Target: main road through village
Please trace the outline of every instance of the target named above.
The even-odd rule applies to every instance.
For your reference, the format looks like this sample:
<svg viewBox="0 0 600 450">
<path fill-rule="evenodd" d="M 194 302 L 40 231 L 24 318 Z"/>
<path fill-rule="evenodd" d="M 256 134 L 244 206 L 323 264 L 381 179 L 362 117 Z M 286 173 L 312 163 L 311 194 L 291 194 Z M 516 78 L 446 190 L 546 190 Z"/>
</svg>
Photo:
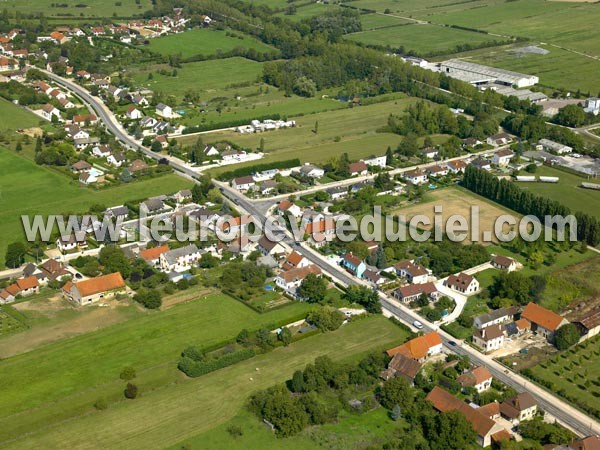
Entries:
<svg viewBox="0 0 600 450">
<path fill-rule="evenodd" d="M 380 301 L 385 311 L 411 327 L 415 319 L 424 324 L 424 331 L 436 330 L 441 337 L 446 351 L 461 355 L 467 355 L 473 363 L 485 366 L 495 378 L 521 392 L 526 390 L 535 397 L 541 408 L 581 436 L 586 436 L 591 434 L 600 435 L 600 423 L 557 397 L 548 391 L 508 369 L 488 356 L 461 342 L 457 342 L 452 336 L 428 322 L 400 303 L 380 292 Z M 91 95 L 86 89 L 71 81 L 49 72 L 45 72 L 50 79 L 77 95 L 97 116 L 108 130 L 123 144 L 156 160 L 166 158 L 177 173 L 189 179 L 197 180 L 198 172 L 179 160 L 152 151 L 144 147 L 125 131 L 115 116 L 100 99 Z M 346 286 L 363 284 L 362 280 L 357 279 L 338 267 L 331 264 L 328 260 L 308 246 L 294 242 L 289 234 L 285 242 L 342 285 Z M 261 221 L 265 220 L 268 209 L 266 202 L 252 202 L 242 194 L 223 183 L 218 183 L 224 194 L 246 213 Z M 314 191 L 331 187 L 327 185 L 310 189 Z M 347 181 L 348 184 L 357 183 L 357 178 Z M 406 168 L 401 171 L 410 170 L 414 168 Z"/>
</svg>

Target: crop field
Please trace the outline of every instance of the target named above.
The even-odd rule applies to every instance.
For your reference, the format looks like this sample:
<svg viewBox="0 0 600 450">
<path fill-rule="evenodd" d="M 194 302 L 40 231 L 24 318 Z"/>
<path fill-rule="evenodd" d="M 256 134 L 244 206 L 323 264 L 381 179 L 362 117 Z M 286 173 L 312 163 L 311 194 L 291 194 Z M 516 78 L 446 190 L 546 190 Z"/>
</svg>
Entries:
<svg viewBox="0 0 600 450">
<path fill-rule="evenodd" d="M 169 95 L 173 95 L 181 99 L 187 91 L 195 91 L 210 98 L 223 95 L 235 85 L 246 83 L 254 84 L 262 72 L 263 64 L 243 58 L 235 57 L 226 59 L 187 63 L 177 70 L 177 77 L 158 74 L 161 67 L 143 68 L 132 77 L 140 86 Z M 152 80 L 147 79 L 152 72 Z"/>
<path fill-rule="evenodd" d="M 478 51 L 472 56 L 467 57 L 472 61 L 504 69 L 533 74 L 539 76 L 541 85 L 568 90 L 579 89 L 583 92 L 588 92 L 593 96 L 597 94 L 600 89 L 597 80 L 597 75 L 600 71 L 600 60 L 590 58 L 549 45 L 537 45 L 551 52 L 545 55 L 528 53 L 515 56 L 514 49 L 497 48 Z"/>
<path fill-rule="evenodd" d="M 253 392 L 283 381 L 319 355 L 328 355 L 335 360 L 358 357 L 368 351 L 381 350 L 406 341 L 406 332 L 379 315 L 350 324 L 334 332 L 313 336 L 196 379 L 186 379 L 175 367 L 177 354 L 190 342 L 210 343 L 226 336 L 234 337 L 234 328 L 248 327 L 248 318 L 258 325 L 259 320 L 275 321 L 275 315 L 289 314 L 288 308 L 256 318 L 221 296 L 197 303 L 210 303 L 209 308 L 201 308 L 194 314 L 187 309 L 167 317 L 161 312 L 148 321 L 141 319 L 115 328 L 113 337 L 93 334 L 88 338 L 78 339 L 82 345 L 63 345 L 51 346 L 55 351 L 62 350 L 68 353 L 61 357 L 61 370 L 67 379 L 79 378 L 77 390 L 68 397 L 64 388 L 53 388 L 44 408 L 5 418 L 2 437 L 8 448 L 82 448 L 91 444 L 95 447 L 164 448 L 216 427 L 238 414 L 248 396 Z M 133 401 L 122 400 L 112 404 L 105 411 L 93 412 L 92 404 L 97 396 L 113 393 L 122 397 L 123 381 L 118 380 L 118 373 L 124 364 L 138 363 L 146 365 L 153 364 L 153 368 L 139 372 L 136 381 L 142 396 Z M 6 367 L 0 376 L 12 380 L 21 361 L 42 361 L 42 367 L 36 367 L 36 375 L 26 376 L 31 372 L 20 370 L 26 379 L 17 379 L 15 384 L 30 383 L 33 376 L 37 385 L 65 384 L 64 378 L 42 376 L 45 365 L 58 365 L 49 358 L 40 358 L 39 351 L 1 362 Z M 93 388 L 90 384 L 97 380 L 100 365 L 106 384 Z M 94 348 L 93 353 L 79 354 L 76 361 L 69 362 L 69 356 L 77 351 Z M 57 423 L 67 410 L 77 413 L 73 420 Z M 153 376 L 161 375 L 160 389 L 152 390 Z M 15 398 L 9 391 L 0 401 L 6 403 Z M 62 401 L 52 404 L 50 398 L 60 396 Z M 22 436 L 24 429 L 31 432 L 28 436 Z M 29 384 L 28 391 L 38 391 Z M 23 390 L 13 386 L 22 396 Z M 82 358 L 90 359 L 84 366 Z M 3 414 L 10 413 L 3 407 Z M 168 311 L 180 310 L 181 306 Z"/>
<path fill-rule="evenodd" d="M 476 45 L 483 43 L 489 43 L 501 40 L 500 38 L 486 34 L 440 26 L 425 24 L 410 24 L 377 29 L 349 34 L 345 38 L 369 45 L 389 46 L 394 49 L 399 48 L 425 55 L 429 53 L 435 53 L 451 51 L 459 45 L 466 44 Z"/>
<path fill-rule="evenodd" d="M 237 47 L 242 47 L 248 49 L 253 49 L 259 52 L 263 52 L 274 51 L 274 49 L 251 37 L 243 35 L 238 32 L 232 33 L 221 30 L 205 29 L 197 29 L 174 35 L 152 39 L 147 48 L 151 51 L 164 55 L 172 55 L 181 54 L 182 58 L 189 58 L 195 56 L 202 55 L 207 56 L 229 51 Z"/>
<path fill-rule="evenodd" d="M 183 380 L 176 368 L 176 362 L 181 351 L 190 344 L 205 348 L 233 338 L 242 328 L 257 329 L 264 326 L 273 327 L 278 323 L 296 320 L 310 309 L 310 304 L 295 303 L 278 310 L 259 315 L 240 303 L 222 294 L 205 296 L 163 311 L 158 311 L 90 333 L 59 341 L 2 361 L 0 377 L 4 386 L 0 410 L 3 422 L 12 424 L 0 434 L 1 441 L 44 426 L 93 410 L 93 403 L 100 397 L 107 397 L 111 403 L 122 398 L 123 381 L 118 378 L 123 367 L 130 365 L 136 369 L 138 376 L 135 381 L 147 391 Z"/>
<path fill-rule="evenodd" d="M 96 191 L 83 187 L 76 181 L 71 180 L 63 175 L 48 168 L 37 165 L 33 162 L 6 149 L 0 148 L 0 165 L 2 172 L 0 179 L 0 266 L 4 266 L 4 256 L 7 245 L 11 242 L 25 239 L 20 215 L 53 214 L 84 212 L 93 204 L 117 205 L 127 201 L 146 198 L 150 196 L 175 192 L 184 188 L 189 188 L 189 182 L 173 174 L 169 174 L 156 178 Z"/>
<path fill-rule="evenodd" d="M 571 350 L 562 352 L 550 359 L 529 369 L 533 375 L 535 379 L 552 385 L 551 390 L 578 406 L 587 410 L 594 409 L 595 413 L 590 412 L 593 417 L 600 418 L 600 341 L 597 337 L 576 346 Z"/>
<path fill-rule="evenodd" d="M 580 183 L 587 181 L 586 177 L 580 176 L 557 169 L 551 167 L 543 166 L 536 171 L 536 176 L 548 176 L 559 177 L 559 183 L 519 183 L 519 187 L 529 190 L 534 193 L 553 199 L 569 207 L 572 212 L 579 211 L 586 212 L 600 218 L 600 191 L 596 191 L 579 187 Z M 595 182 L 593 179 L 589 181 Z"/>
<path fill-rule="evenodd" d="M 416 215 L 424 215 L 429 217 L 433 225 L 434 207 L 439 205 L 443 207 L 442 215 L 443 223 L 452 215 L 457 214 L 466 218 L 469 225 L 469 230 L 465 242 L 472 242 L 470 231 L 472 229 L 471 212 L 472 207 L 479 207 L 479 243 L 486 244 L 482 242 L 485 231 L 489 231 L 493 234 L 495 220 L 501 215 L 506 214 L 510 214 L 518 219 L 519 215 L 470 192 L 464 189 L 456 187 L 451 187 L 428 192 L 426 202 L 404 207 L 395 211 L 396 214 L 405 216 L 407 221 Z M 419 227 L 423 229 L 432 229 L 434 225 L 429 226 L 421 225 Z"/>
<path fill-rule="evenodd" d="M 10 12 L 19 12 L 28 14 L 39 13 L 43 13 L 47 17 L 74 17 L 78 16 L 87 17 L 101 17 L 112 18 L 114 13 L 119 17 L 127 17 L 145 12 L 153 8 L 151 0 L 140 0 L 138 5 L 135 0 L 122 0 L 118 1 L 96 0 L 73 0 L 57 2 L 53 0 L 6 0 L 2 2 L 2 7 L 7 9 Z"/>
</svg>

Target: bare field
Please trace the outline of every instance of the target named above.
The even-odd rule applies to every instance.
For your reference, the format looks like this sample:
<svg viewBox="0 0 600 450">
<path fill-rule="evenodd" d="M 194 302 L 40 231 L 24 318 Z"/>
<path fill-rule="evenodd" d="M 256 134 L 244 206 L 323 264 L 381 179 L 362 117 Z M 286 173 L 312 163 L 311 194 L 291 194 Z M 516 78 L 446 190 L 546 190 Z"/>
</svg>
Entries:
<svg viewBox="0 0 600 450">
<path fill-rule="evenodd" d="M 465 217 L 469 226 L 469 230 L 466 243 L 477 241 L 476 239 L 472 239 L 473 222 L 471 219 L 471 207 L 479 207 L 478 221 L 479 225 L 478 241 L 482 243 L 486 231 L 493 233 L 495 220 L 502 215 L 509 214 L 517 218 L 519 217 L 516 213 L 493 204 L 486 200 L 469 192 L 465 189 L 452 187 L 433 191 L 427 194 L 425 202 L 420 203 L 401 208 L 395 211 L 395 214 L 405 216 L 407 221 L 417 215 L 424 215 L 431 219 L 431 225 L 419 225 L 420 229 L 431 230 L 434 225 L 434 208 L 437 206 L 442 206 L 442 230 L 451 215 L 459 215 Z M 509 231 L 508 227 L 505 227 L 504 232 Z M 497 241 L 494 237 L 493 242 Z"/>
</svg>

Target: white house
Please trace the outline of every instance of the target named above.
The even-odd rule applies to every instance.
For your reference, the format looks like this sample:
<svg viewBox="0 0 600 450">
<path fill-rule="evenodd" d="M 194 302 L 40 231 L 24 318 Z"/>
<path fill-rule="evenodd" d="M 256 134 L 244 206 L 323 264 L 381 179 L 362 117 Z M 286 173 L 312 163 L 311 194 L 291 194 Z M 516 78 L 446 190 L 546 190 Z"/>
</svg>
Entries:
<svg viewBox="0 0 600 450">
<path fill-rule="evenodd" d="M 133 106 L 130 106 L 127 110 L 127 111 L 126 115 L 128 119 L 133 120 L 140 120 L 143 116 L 142 112 Z"/>
<path fill-rule="evenodd" d="M 466 168 L 466 164 L 464 161 L 460 160 L 454 160 L 456 161 L 451 161 L 447 163 L 448 170 L 453 173 L 464 173 L 464 172 Z"/>
<path fill-rule="evenodd" d="M 449 171 L 448 167 L 439 165 L 435 165 L 427 168 L 426 171 L 429 177 L 433 177 L 434 178 L 448 175 Z"/>
<path fill-rule="evenodd" d="M 479 283 L 477 279 L 472 276 L 462 272 L 457 275 L 451 275 L 446 279 L 445 285 L 449 288 L 467 295 L 474 294 L 479 291 Z"/>
<path fill-rule="evenodd" d="M 58 238 L 56 242 L 57 248 L 61 253 L 63 253 L 74 250 L 78 248 L 87 248 L 87 243 L 85 237 L 76 237 L 75 234 L 70 234 L 72 235 L 62 237 L 62 236 Z"/>
<path fill-rule="evenodd" d="M 303 213 L 302 209 L 298 206 L 288 200 L 283 200 L 278 203 L 277 208 L 277 212 L 281 215 L 291 215 L 297 219 L 301 217 Z"/>
<path fill-rule="evenodd" d="M 218 150 L 218 149 L 213 146 L 209 145 L 206 145 L 204 150 L 204 154 L 207 156 L 217 156 L 220 154 Z"/>
<path fill-rule="evenodd" d="M 590 99 L 586 99 L 584 111 L 587 113 L 591 113 L 595 115 L 596 115 L 600 114 L 600 98 L 588 98 Z"/>
<path fill-rule="evenodd" d="M 533 419 L 537 412 L 538 407 L 537 402 L 532 395 L 527 392 L 522 392 L 511 398 L 507 399 L 500 404 L 500 411 L 502 416 L 513 424 L 519 424 L 521 421 Z"/>
<path fill-rule="evenodd" d="M 397 275 L 407 280 L 411 283 L 416 284 L 427 283 L 431 271 L 419 264 L 417 264 L 410 260 L 403 260 L 393 265 Z"/>
<path fill-rule="evenodd" d="M 237 190 L 240 191 L 247 191 L 255 187 L 255 182 L 253 177 L 249 175 L 247 176 L 239 177 L 235 178 L 232 182 L 232 187 Z"/>
<path fill-rule="evenodd" d="M 408 171 L 403 174 L 404 178 L 409 182 L 415 185 L 418 185 L 427 183 L 428 179 L 427 173 L 419 169 L 415 169 L 417 170 Z"/>
<path fill-rule="evenodd" d="M 540 146 L 542 150 L 552 151 L 560 155 L 561 154 L 570 153 L 574 150 L 572 147 L 562 144 L 546 139 L 540 139 L 538 142 L 538 146 Z"/>
<path fill-rule="evenodd" d="M 56 116 L 59 120 L 61 117 L 60 109 L 59 111 L 57 108 L 50 104 L 46 104 L 42 109 L 41 113 L 44 118 L 50 121 L 51 121 L 53 116 Z"/>
<path fill-rule="evenodd" d="M 159 103 L 156 107 L 156 114 L 161 116 L 165 118 L 172 118 L 173 116 L 173 111 L 171 107 L 162 103 Z"/>
<path fill-rule="evenodd" d="M 368 171 L 366 163 L 363 161 L 353 163 L 349 164 L 348 168 L 350 175 L 351 176 L 362 176 L 367 175 Z"/>
<path fill-rule="evenodd" d="M 321 276 L 321 269 L 317 266 L 312 264 L 307 266 L 292 269 L 280 273 L 275 279 L 275 284 L 289 294 L 296 295 L 296 290 L 301 284 L 308 274 L 313 274 L 317 276 Z"/>
<path fill-rule="evenodd" d="M 385 168 L 387 164 L 387 157 L 388 156 L 384 155 L 379 157 L 375 157 L 363 160 L 366 165 L 369 166 L 376 167 Z"/>
<path fill-rule="evenodd" d="M 314 165 L 307 163 L 306 164 L 299 169 L 299 170 L 301 174 L 311 178 L 320 178 L 324 176 L 325 172 L 324 170 Z"/>
<path fill-rule="evenodd" d="M 160 267 L 165 272 L 184 272 L 190 269 L 201 257 L 201 253 L 195 244 L 190 244 L 190 245 L 165 252 L 160 255 Z"/>
<path fill-rule="evenodd" d="M 106 145 L 97 145 L 93 147 L 92 151 L 92 155 L 99 157 L 106 158 L 110 156 L 111 154 L 111 150 L 110 146 Z"/>
<path fill-rule="evenodd" d="M 107 162 L 111 165 L 115 167 L 121 167 L 121 166 L 126 160 L 125 156 L 123 154 L 119 153 L 111 153 L 107 158 Z"/>
<path fill-rule="evenodd" d="M 503 149 L 496 152 L 494 154 L 492 158 L 492 163 L 498 166 L 503 167 L 508 165 L 510 161 L 514 156 L 514 154 L 511 150 L 507 149 Z"/>
<path fill-rule="evenodd" d="M 118 293 L 126 291 L 126 286 L 124 280 L 119 272 L 113 273 L 73 283 L 69 281 L 63 286 L 62 293 L 68 299 L 80 305 L 84 305 L 91 304 L 114 297 Z"/>
<path fill-rule="evenodd" d="M 496 324 L 475 331 L 473 335 L 473 343 L 480 347 L 486 352 L 494 351 L 503 347 L 505 339 L 505 330 L 503 324 Z"/>
<path fill-rule="evenodd" d="M 505 133 L 498 133 L 487 138 L 486 142 L 490 145 L 496 147 L 504 145 L 507 145 L 513 142 L 512 138 L 509 134 Z"/>
<path fill-rule="evenodd" d="M 501 308 L 488 313 L 477 316 L 473 319 L 474 321 L 473 325 L 477 328 L 480 329 L 486 328 L 492 325 L 500 324 L 512 321 L 515 315 L 518 311 L 518 308 L 514 306 L 507 308 Z"/>
<path fill-rule="evenodd" d="M 457 382 L 464 388 L 471 387 L 475 388 L 478 393 L 480 393 L 490 388 L 492 383 L 493 377 L 489 370 L 483 366 L 478 366 L 472 370 L 461 375 L 457 378 Z"/>
<path fill-rule="evenodd" d="M 517 269 L 517 262 L 512 258 L 501 255 L 495 255 L 491 261 L 491 265 L 496 268 L 507 271 L 507 272 L 511 272 Z"/>
</svg>

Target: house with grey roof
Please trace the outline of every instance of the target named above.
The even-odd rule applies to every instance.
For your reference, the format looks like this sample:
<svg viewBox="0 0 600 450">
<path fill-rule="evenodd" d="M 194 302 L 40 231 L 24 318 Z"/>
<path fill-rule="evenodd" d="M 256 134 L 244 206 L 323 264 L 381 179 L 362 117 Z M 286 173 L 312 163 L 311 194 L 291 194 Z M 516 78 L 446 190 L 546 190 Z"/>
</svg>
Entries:
<svg viewBox="0 0 600 450">
<path fill-rule="evenodd" d="M 167 273 L 174 272 L 182 273 L 188 270 L 199 261 L 201 254 L 206 252 L 197 247 L 194 243 L 186 246 L 168 251 L 160 255 L 159 263 L 160 263 L 161 270 Z"/>
</svg>

